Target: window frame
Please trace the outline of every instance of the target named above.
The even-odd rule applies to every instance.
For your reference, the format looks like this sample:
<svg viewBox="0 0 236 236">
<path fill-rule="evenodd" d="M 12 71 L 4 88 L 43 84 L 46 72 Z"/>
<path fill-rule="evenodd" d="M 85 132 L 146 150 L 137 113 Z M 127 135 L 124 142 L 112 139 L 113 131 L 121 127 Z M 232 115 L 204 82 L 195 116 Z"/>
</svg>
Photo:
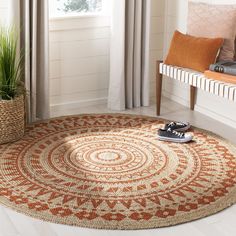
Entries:
<svg viewBox="0 0 236 236">
<path fill-rule="evenodd" d="M 50 6 L 49 9 L 49 20 L 59 20 L 68 19 L 85 18 L 102 17 L 106 16 L 110 16 L 109 10 L 111 5 L 111 0 L 102 0 L 102 6 L 103 6 L 101 11 L 99 12 L 87 12 L 77 13 L 72 13 L 61 15 L 55 16 L 50 16 Z"/>
</svg>

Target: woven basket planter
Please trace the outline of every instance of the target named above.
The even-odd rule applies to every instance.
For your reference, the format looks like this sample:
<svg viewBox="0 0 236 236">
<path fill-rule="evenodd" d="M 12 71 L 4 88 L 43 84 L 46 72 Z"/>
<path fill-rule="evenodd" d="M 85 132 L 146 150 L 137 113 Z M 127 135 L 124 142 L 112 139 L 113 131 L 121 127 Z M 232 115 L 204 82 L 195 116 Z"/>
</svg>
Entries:
<svg viewBox="0 0 236 236">
<path fill-rule="evenodd" d="M 11 100 L 0 100 L 0 144 L 11 142 L 15 141 L 21 138 L 24 134 L 25 121 L 24 120 L 24 97 L 23 95 Z"/>
</svg>

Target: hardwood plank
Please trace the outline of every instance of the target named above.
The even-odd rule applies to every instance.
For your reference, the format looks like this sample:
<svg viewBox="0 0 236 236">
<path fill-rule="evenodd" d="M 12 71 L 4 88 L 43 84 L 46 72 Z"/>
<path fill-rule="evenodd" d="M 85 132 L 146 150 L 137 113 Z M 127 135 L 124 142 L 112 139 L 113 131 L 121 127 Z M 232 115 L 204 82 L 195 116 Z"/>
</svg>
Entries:
<svg viewBox="0 0 236 236">
<path fill-rule="evenodd" d="M 35 219 L 31 218 L 27 216 L 16 212 L 10 209 L 6 209 L 5 211 L 10 219 L 11 221 L 14 225 L 16 229 L 19 233 L 22 236 L 42 236 L 35 227 L 34 224 Z M 43 236 L 47 236 L 49 235 L 45 235 Z"/>
<path fill-rule="evenodd" d="M 11 221 L 11 220 L 6 212 L 5 208 L 1 206 L 0 207 L 0 235 L 7 236 L 15 236 L 19 235 L 19 233 L 16 228 L 14 224 L 15 223 Z"/>
<path fill-rule="evenodd" d="M 58 234 L 53 230 L 52 225 L 51 223 L 46 222 L 39 220 L 33 220 L 33 224 L 35 228 L 39 234 L 39 235 L 46 236 L 58 236 Z"/>
<path fill-rule="evenodd" d="M 201 221 L 196 221 L 192 223 L 193 226 L 200 231 L 203 235 L 212 236 L 210 235 L 215 236 L 228 236 L 225 234 L 221 234 L 223 233 L 216 228 L 211 225 L 213 224 L 208 224 L 203 222 L 200 220 Z"/>
</svg>

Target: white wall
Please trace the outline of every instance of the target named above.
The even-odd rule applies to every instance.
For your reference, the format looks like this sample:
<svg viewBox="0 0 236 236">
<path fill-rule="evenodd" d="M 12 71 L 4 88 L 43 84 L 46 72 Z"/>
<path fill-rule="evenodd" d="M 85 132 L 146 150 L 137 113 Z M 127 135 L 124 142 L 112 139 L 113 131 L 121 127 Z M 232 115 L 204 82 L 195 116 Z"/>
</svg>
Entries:
<svg viewBox="0 0 236 236">
<path fill-rule="evenodd" d="M 50 19 L 50 94 L 51 116 L 58 116 L 63 115 L 65 109 L 78 109 L 84 106 L 100 104 L 106 104 L 107 100 L 109 80 L 109 56 L 110 34 L 110 22 L 109 17 L 76 17 L 65 19 Z M 155 66 L 156 60 L 162 58 L 163 53 L 164 16 L 165 0 L 152 0 L 151 28 L 150 47 L 150 85 L 151 91 L 150 96 L 152 100 L 155 94 Z"/>
<path fill-rule="evenodd" d="M 87 17 L 78 17 L 55 19 L 50 21 L 50 94 L 51 116 L 62 115 L 65 109 L 75 109 L 84 106 L 95 104 L 105 103 L 107 96 L 109 77 L 109 48 L 110 26 L 110 18 L 106 16 Z"/>
<path fill-rule="evenodd" d="M 231 126 L 236 127 L 236 104 L 232 102 L 205 92 L 199 89 L 198 91 L 196 105 L 195 110 L 227 124 Z M 166 19 L 165 23 L 164 52 L 165 56 L 169 47 L 170 41 L 174 30 L 177 29 L 186 33 L 188 0 L 166 0 Z M 169 98 L 184 105 L 189 106 L 189 86 L 184 84 L 179 83 L 170 79 L 166 79 L 164 83 L 164 95 Z M 208 3 L 217 4 L 236 4 L 236 0 L 199 0 L 199 1 Z"/>
<path fill-rule="evenodd" d="M 150 91 L 151 101 L 153 102 L 155 101 L 155 97 L 156 89 L 155 91 L 156 85 L 156 61 L 158 60 L 162 60 L 163 56 L 164 32 L 165 10 L 165 0 L 152 0 L 151 5 L 151 25 L 150 46 Z"/>
</svg>

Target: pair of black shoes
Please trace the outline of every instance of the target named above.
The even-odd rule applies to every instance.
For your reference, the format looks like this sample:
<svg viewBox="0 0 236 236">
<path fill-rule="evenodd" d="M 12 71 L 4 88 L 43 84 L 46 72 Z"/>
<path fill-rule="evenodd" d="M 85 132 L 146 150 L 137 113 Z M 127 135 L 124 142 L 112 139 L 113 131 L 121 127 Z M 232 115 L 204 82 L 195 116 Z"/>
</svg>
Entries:
<svg viewBox="0 0 236 236">
<path fill-rule="evenodd" d="M 194 138 L 193 137 L 191 134 L 187 133 L 184 133 L 190 128 L 190 124 L 187 122 L 171 122 L 167 124 L 166 123 L 164 129 L 159 129 L 158 132 L 158 139 L 162 141 L 167 141 L 181 143 L 185 143 L 190 141 Z"/>
</svg>

